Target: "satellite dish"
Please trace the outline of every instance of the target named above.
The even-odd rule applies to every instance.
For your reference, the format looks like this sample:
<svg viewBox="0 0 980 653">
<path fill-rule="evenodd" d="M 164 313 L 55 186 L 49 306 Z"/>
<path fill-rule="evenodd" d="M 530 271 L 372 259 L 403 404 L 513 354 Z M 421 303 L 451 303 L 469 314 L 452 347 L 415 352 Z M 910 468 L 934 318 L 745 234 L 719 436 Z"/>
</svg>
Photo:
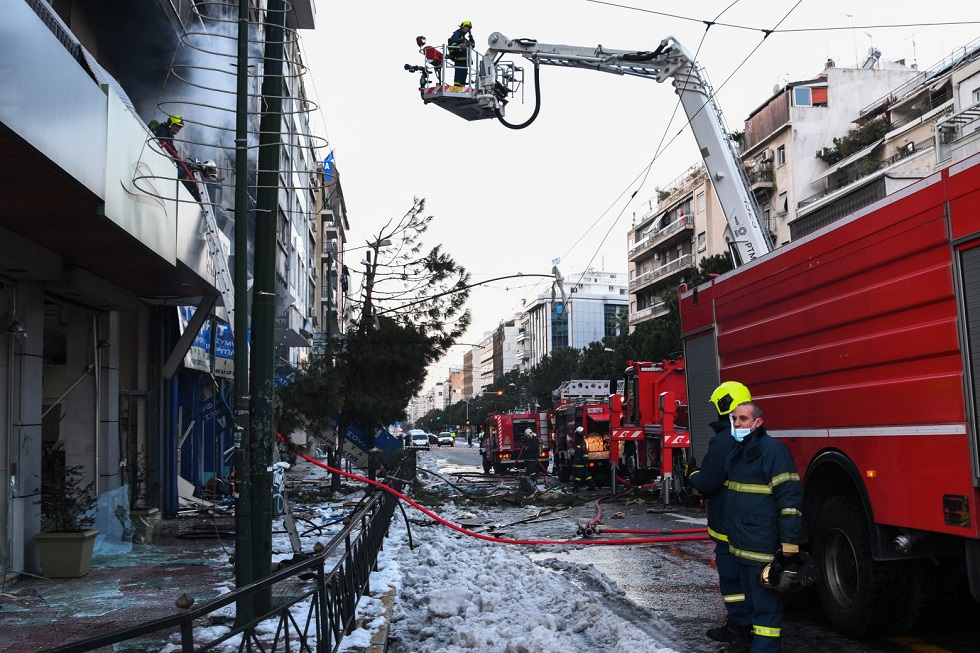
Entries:
<svg viewBox="0 0 980 653">
<path fill-rule="evenodd" d="M 780 89 L 780 85 L 779 84 L 774 84 L 772 93 L 774 95 L 778 93 Z"/>
</svg>

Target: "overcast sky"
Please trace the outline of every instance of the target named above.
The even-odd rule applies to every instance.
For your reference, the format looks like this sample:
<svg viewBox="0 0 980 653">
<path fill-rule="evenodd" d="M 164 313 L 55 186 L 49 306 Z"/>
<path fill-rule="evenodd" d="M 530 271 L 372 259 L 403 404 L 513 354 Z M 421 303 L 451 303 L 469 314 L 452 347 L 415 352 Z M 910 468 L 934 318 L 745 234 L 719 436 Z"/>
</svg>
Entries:
<svg viewBox="0 0 980 653">
<path fill-rule="evenodd" d="M 675 36 L 706 70 L 731 130 L 740 131 L 748 114 L 771 95 L 775 86 L 816 76 L 831 57 L 840 67 L 862 62 L 873 45 L 887 62 L 902 59 L 925 70 L 980 35 L 980 5 L 958 4 L 955 11 L 937 11 L 937 6 L 922 2 L 715 0 L 687 3 L 638 0 L 618 4 L 571 0 L 513 0 L 433 2 L 394 0 L 337 3 L 317 1 L 317 30 L 301 33 L 312 83 L 307 90 L 320 107 L 313 126 L 328 138 L 341 174 L 349 218 L 351 247 L 372 238 L 389 218 L 406 213 L 415 197 L 423 197 L 436 221 L 424 239 L 428 246 L 440 244 L 479 281 L 510 274 L 549 273 L 554 258 L 567 279 L 587 268 L 626 273 L 627 234 L 635 213 L 642 213 L 658 186 L 664 187 L 700 160 L 671 85 L 583 70 L 541 68 L 542 106 L 537 120 L 525 130 L 508 130 L 494 120 L 468 122 L 418 98 L 418 75 L 404 71 L 404 64 L 421 64 L 414 37 L 424 34 L 431 45 L 443 44 L 462 20 L 471 20 L 478 49 L 482 53 L 492 32 L 550 43 L 650 51 L 666 36 Z M 463 341 L 471 344 L 542 292 L 551 292 L 547 280 L 511 280 L 472 290 L 470 302 L 473 322 Z M 533 110 L 534 96 L 530 83 L 523 98 L 507 105 L 508 122 L 524 122 Z M 460 365 L 465 347 L 460 347 L 430 371 L 429 383 L 444 378 L 450 365 Z M 352 273 L 361 273 L 356 254 L 347 261 Z M 775 32 L 763 41 L 762 29 L 807 31 Z"/>
</svg>

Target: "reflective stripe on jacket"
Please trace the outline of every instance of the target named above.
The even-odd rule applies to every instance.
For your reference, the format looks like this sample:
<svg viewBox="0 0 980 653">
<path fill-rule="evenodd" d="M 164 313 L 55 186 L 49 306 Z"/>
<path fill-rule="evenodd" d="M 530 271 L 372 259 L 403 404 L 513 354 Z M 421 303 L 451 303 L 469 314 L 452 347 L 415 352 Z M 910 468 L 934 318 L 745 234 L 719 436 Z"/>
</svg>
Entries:
<svg viewBox="0 0 980 653">
<path fill-rule="evenodd" d="M 726 498 L 724 531 L 727 536 L 732 554 L 742 559 L 757 562 L 769 562 L 782 543 L 799 544 L 801 536 L 802 506 L 802 490 L 800 478 L 789 450 L 785 445 L 767 434 L 763 425 L 748 435 L 742 443 L 737 443 L 726 460 L 726 469 L 729 481 Z"/>
</svg>

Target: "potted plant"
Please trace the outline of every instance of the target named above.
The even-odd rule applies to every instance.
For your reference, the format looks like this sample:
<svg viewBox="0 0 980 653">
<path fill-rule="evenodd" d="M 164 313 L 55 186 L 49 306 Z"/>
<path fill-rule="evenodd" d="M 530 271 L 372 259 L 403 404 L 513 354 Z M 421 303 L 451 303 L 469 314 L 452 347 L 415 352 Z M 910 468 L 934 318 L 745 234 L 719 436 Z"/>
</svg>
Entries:
<svg viewBox="0 0 980 653">
<path fill-rule="evenodd" d="M 43 484 L 40 504 L 46 530 L 33 536 L 39 550 L 43 575 L 52 578 L 81 577 L 89 571 L 98 530 L 92 528 L 94 521 L 93 510 L 98 499 L 92 490 L 94 483 L 83 484 L 82 468 L 78 466 L 67 466 L 63 478 L 46 480 Z"/>
<path fill-rule="evenodd" d="M 152 544 L 154 540 L 154 534 L 155 528 L 161 518 L 161 512 L 159 508 L 149 506 L 148 502 L 149 486 L 148 478 L 149 460 L 144 450 L 137 455 L 135 468 L 130 487 L 130 517 L 132 525 L 132 540 L 134 544 Z"/>
</svg>

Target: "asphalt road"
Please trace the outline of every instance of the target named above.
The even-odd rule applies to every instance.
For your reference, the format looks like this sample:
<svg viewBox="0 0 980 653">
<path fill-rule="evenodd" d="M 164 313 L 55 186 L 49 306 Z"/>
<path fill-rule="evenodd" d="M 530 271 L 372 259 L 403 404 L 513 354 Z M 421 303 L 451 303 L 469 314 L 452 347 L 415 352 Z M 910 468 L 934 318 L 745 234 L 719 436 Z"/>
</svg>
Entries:
<svg viewBox="0 0 980 653">
<path fill-rule="evenodd" d="M 589 566 L 617 584 L 622 591 L 622 614 L 627 617 L 638 606 L 656 611 L 662 619 L 674 627 L 691 653 L 715 653 L 720 646 L 703 636 L 704 629 L 721 621 L 724 615 L 717 587 L 717 576 L 711 564 L 713 546 L 707 542 L 680 542 L 672 544 L 604 547 L 589 547 L 557 553 L 539 549 L 528 550 L 527 555 L 542 565 L 565 574 L 571 585 L 594 582 Z M 956 614 L 948 614 L 928 632 L 863 641 L 844 638 L 830 628 L 820 610 L 815 594 L 794 595 L 786 612 L 783 625 L 783 651 L 795 653 L 822 653 L 830 650 L 845 653 L 975 653 L 980 651 L 980 604 L 966 599 Z M 575 537 L 578 526 L 591 522 L 601 509 L 600 525 L 612 528 L 675 529 L 704 525 L 704 514 L 698 507 L 673 505 L 665 508 L 656 496 L 605 499 L 596 506 L 599 494 L 576 496 L 575 505 L 552 514 L 549 518 L 513 526 L 511 534 L 522 537 L 557 538 Z M 429 453 L 420 456 L 419 463 L 458 485 L 497 483 L 517 491 L 518 477 L 483 475 L 477 446 L 469 447 L 459 438 L 454 447 L 432 447 Z M 501 508 L 501 522 L 512 521 L 508 508 Z M 538 486 L 551 486 L 550 480 Z M 552 494 L 560 491 L 550 487 Z"/>
</svg>

